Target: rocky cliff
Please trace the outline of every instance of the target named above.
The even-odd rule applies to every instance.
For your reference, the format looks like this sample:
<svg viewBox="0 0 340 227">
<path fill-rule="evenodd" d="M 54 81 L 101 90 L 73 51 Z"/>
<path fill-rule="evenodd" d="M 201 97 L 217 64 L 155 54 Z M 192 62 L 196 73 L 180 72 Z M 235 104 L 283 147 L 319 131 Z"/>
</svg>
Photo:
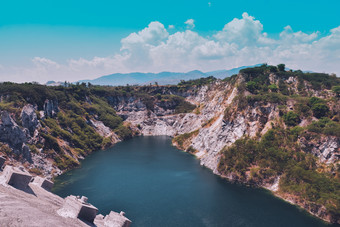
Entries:
<svg viewBox="0 0 340 227">
<path fill-rule="evenodd" d="M 20 94 L 15 85 L 3 85 L 8 92 L 2 93 L 0 132 L 1 152 L 7 156 L 7 162 L 24 165 L 31 172 L 52 177 L 78 165 L 78 161 L 91 152 L 136 135 L 166 135 L 174 137 L 173 144 L 179 148 L 193 154 L 200 159 L 201 164 L 209 168 L 215 173 L 230 180 L 267 188 L 273 190 L 275 194 L 297 204 L 325 220 L 336 223 L 340 222 L 339 180 L 340 126 L 340 107 L 339 96 L 336 89 L 340 84 L 340 79 L 326 74 L 307 74 L 300 71 L 292 72 L 279 71 L 275 66 L 264 66 L 241 70 L 239 74 L 223 80 L 208 78 L 182 83 L 176 86 L 107 87 L 79 85 L 71 85 L 67 87 L 52 87 L 48 88 L 32 85 L 31 98 L 27 99 L 27 94 L 22 92 L 20 102 L 13 97 L 13 90 Z M 35 90 L 45 94 L 43 99 Z"/>
<path fill-rule="evenodd" d="M 284 154 L 287 158 L 295 152 L 304 156 L 313 155 L 315 159 L 311 158 L 312 167 L 307 167 L 308 174 L 323 173 L 314 178 L 304 179 L 313 181 L 314 186 L 320 184 L 322 178 L 327 179 L 333 197 L 339 195 L 339 177 L 340 142 L 339 131 L 339 102 L 335 93 L 323 86 L 319 87 L 307 80 L 303 80 L 296 74 L 264 73 L 260 76 L 267 77 L 269 88 L 253 88 L 254 75 L 242 72 L 228 81 L 216 81 L 199 87 L 193 92 L 186 96 L 186 100 L 197 107 L 192 113 L 174 114 L 159 106 L 154 107 L 156 111 L 148 112 L 140 100 L 127 99 L 123 106 L 115 106 L 118 115 L 122 115 L 126 121 L 132 124 L 142 135 L 168 135 L 174 137 L 174 145 L 195 155 L 200 159 L 201 164 L 209 168 L 215 173 L 230 180 L 267 188 L 273 191 L 277 195 L 306 209 L 312 214 L 330 222 L 336 223 L 340 222 L 338 210 L 340 204 L 338 199 L 322 197 L 314 200 L 308 195 L 309 191 L 304 189 L 294 190 L 290 187 L 303 179 L 293 179 L 297 182 L 290 184 L 285 183 L 288 177 L 287 172 L 291 170 L 288 164 L 281 169 L 270 171 L 270 165 L 259 163 L 263 160 L 243 164 L 239 163 L 242 167 L 229 168 L 221 158 L 227 149 L 240 139 L 247 138 L 257 141 L 261 141 L 263 137 L 271 133 L 277 134 L 284 133 L 283 141 L 273 141 L 279 138 L 273 138 L 272 143 L 282 143 L 272 149 L 292 150 L 290 154 Z M 295 165 L 301 165 L 302 161 L 297 159 Z M 288 133 L 295 134 L 293 138 L 289 137 Z M 319 104 L 311 104 L 315 99 Z M 327 121 L 324 125 L 320 121 Z M 337 85 L 339 80 L 335 78 Z M 224 171 L 225 167 L 229 171 Z"/>
</svg>

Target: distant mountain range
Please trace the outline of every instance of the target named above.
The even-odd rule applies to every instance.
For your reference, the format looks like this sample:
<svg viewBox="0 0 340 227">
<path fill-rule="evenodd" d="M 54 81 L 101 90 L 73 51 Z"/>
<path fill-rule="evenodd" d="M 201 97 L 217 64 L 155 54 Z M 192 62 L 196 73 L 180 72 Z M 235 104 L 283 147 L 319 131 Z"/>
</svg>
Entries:
<svg viewBox="0 0 340 227">
<path fill-rule="evenodd" d="M 167 85 L 178 84 L 182 80 L 189 80 L 198 79 L 204 77 L 214 76 L 216 78 L 223 79 L 237 73 L 242 69 L 262 65 L 260 64 L 256 65 L 250 66 L 244 66 L 227 70 L 220 70 L 208 72 L 203 72 L 196 70 L 184 73 L 185 72 L 171 72 L 149 73 L 142 73 L 138 72 L 121 74 L 123 73 L 118 73 L 102 76 L 98 78 L 90 80 L 80 80 L 76 82 L 83 83 L 90 83 L 94 85 L 124 86 L 128 84 L 131 85 L 140 85 L 153 84 L 156 82 L 160 85 Z M 63 82 L 50 81 L 45 84 L 52 86 L 58 85 L 62 85 Z"/>
</svg>

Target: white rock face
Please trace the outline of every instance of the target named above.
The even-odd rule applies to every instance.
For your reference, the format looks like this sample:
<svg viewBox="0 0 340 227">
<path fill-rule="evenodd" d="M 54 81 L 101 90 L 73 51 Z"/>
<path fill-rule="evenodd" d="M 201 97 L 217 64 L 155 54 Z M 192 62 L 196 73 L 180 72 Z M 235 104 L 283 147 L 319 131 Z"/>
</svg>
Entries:
<svg viewBox="0 0 340 227">
<path fill-rule="evenodd" d="M 316 152 L 320 151 L 321 154 L 319 156 L 321 160 L 321 161 L 325 161 L 328 163 L 330 163 L 335 160 L 336 157 L 335 156 L 340 154 L 337 152 L 336 152 L 339 146 L 338 141 L 336 138 L 332 138 L 322 143 L 317 149 L 316 147 L 312 150 Z"/>
<path fill-rule="evenodd" d="M 21 113 L 22 125 L 23 127 L 27 128 L 30 132 L 31 136 L 32 134 L 33 136 L 35 129 L 41 126 L 37 118 L 36 112 L 35 114 L 36 109 L 33 105 L 29 104 L 28 104 L 24 106 Z"/>
<path fill-rule="evenodd" d="M 43 107 L 44 111 L 44 116 L 47 117 L 54 117 L 59 111 L 58 103 L 57 100 L 48 100 L 48 98 L 45 102 Z"/>
<path fill-rule="evenodd" d="M 19 155 L 22 154 L 24 159 L 25 159 L 30 162 L 31 162 L 31 155 L 30 150 L 26 144 L 27 140 L 27 135 L 29 135 L 28 129 L 19 127 L 17 123 L 13 120 L 12 116 L 6 111 L 2 111 L 0 114 L 1 118 L 0 123 L 0 142 L 3 142 L 9 144 L 13 149 L 15 153 Z"/>
<path fill-rule="evenodd" d="M 120 139 L 118 137 L 109 127 L 105 126 L 103 122 L 94 119 L 90 119 L 90 121 L 89 123 L 93 126 L 97 133 L 103 137 L 112 137 L 115 143 L 116 142 L 120 141 Z"/>
<path fill-rule="evenodd" d="M 314 139 L 306 138 L 303 137 L 299 139 L 300 144 L 302 148 L 305 152 L 311 153 L 318 157 L 321 162 L 325 162 L 326 164 L 333 163 L 339 160 L 340 154 L 340 138 L 338 138 L 334 136 L 325 136 Z"/>
<path fill-rule="evenodd" d="M 220 152 L 225 145 L 230 145 L 240 138 L 245 134 L 246 130 L 246 125 L 243 117 L 238 117 L 234 123 L 223 124 L 223 115 L 220 115 L 211 127 L 201 129 L 197 137 L 193 139 L 192 143 L 193 147 L 201 152 L 200 154 L 201 164 L 213 170 L 214 173 L 217 173 L 217 167 L 219 160 L 220 156 Z M 201 153 L 204 152 L 204 154 Z"/>
<path fill-rule="evenodd" d="M 273 184 L 269 184 L 262 186 L 265 188 L 273 192 L 277 192 L 279 189 L 279 187 L 280 177 L 277 177 L 274 182 Z"/>
<path fill-rule="evenodd" d="M 144 117 L 142 122 L 138 119 L 131 121 L 129 117 L 127 120 L 135 124 L 139 124 L 142 128 L 141 132 L 145 135 L 161 135 L 174 136 L 177 134 L 181 134 L 189 132 L 200 127 L 202 123 L 198 115 L 192 114 L 187 114 L 173 115 L 162 117 L 156 117 L 150 118 Z"/>
<path fill-rule="evenodd" d="M 116 106 L 117 114 L 124 116 L 125 120 L 140 129 L 140 132 L 145 135 L 165 135 L 174 137 L 181 134 L 198 130 L 197 135 L 191 137 L 190 146 L 197 151 L 196 156 L 201 160 L 201 164 L 213 170 L 214 173 L 218 174 L 217 168 L 221 154 L 221 150 L 226 146 L 230 146 L 237 140 L 244 136 L 255 137 L 259 132 L 262 136 L 272 127 L 272 123 L 279 118 L 279 113 L 278 104 L 267 104 L 267 105 L 255 103 L 245 107 L 242 111 L 237 110 L 233 101 L 239 94 L 236 86 L 233 86 L 219 82 L 216 82 L 209 86 L 203 86 L 197 91 L 190 94 L 186 97 L 187 101 L 199 107 L 199 111 L 192 111 L 195 113 L 179 114 L 169 114 L 169 110 L 157 106 L 155 113 L 147 110 L 146 106 L 140 100 L 133 98 L 126 99 L 122 98 L 113 101 Z M 307 146 L 306 151 L 314 154 L 319 157 L 322 162 L 330 163 L 339 159 L 339 146 L 340 142 L 335 138 L 328 138 L 318 142 L 313 141 L 309 143 L 305 141 L 300 141 L 300 144 Z M 229 119 L 225 119 L 224 113 L 227 108 L 232 108 L 232 115 Z M 277 83 L 278 80 L 273 73 L 270 77 L 272 83 Z M 297 81 L 290 77 L 288 81 L 297 86 Z M 295 103 L 288 103 L 289 105 L 293 105 Z M 243 79 L 240 76 L 239 82 Z"/>
<path fill-rule="evenodd" d="M 249 134 L 248 125 L 244 116 L 240 114 L 233 120 L 229 122 L 224 121 L 224 112 L 226 107 L 232 104 L 233 99 L 237 96 L 237 89 L 218 82 L 211 86 L 202 86 L 195 94 L 188 96 L 186 100 L 194 104 L 201 106 L 199 114 L 193 113 L 170 115 L 158 109 L 158 114 L 150 113 L 141 105 L 135 100 L 131 99 L 132 103 L 125 103 L 125 107 L 119 106 L 117 109 L 117 114 L 125 116 L 127 121 L 140 128 L 141 133 L 145 135 L 160 135 L 175 136 L 181 134 L 190 132 L 199 129 L 198 135 L 192 139 L 191 146 L 197 150 L 196 156 L 201 159 L 201 164 L 211 169 L 217 174 L 217 166 L 219 161 L 221 149 L 226 145 L 230 145 L 246 134 Z M 136 106 L 142 106 L 141 110 Z M 207 126 L 202 127 L 205 123 Z"/>
</svg>

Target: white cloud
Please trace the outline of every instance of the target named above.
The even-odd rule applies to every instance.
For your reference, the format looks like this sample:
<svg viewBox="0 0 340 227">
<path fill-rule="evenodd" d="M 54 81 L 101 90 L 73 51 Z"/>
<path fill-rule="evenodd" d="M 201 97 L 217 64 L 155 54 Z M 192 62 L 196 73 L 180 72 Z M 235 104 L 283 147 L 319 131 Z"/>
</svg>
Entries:
<svg viewBox="0 0 340 227">
<path fill-rule="evenodd" d="M 151 22 L 147 27 L 137 33 L 132 33 L 128 36 L 125 38 L 121 40 L 122 46 L 122 50 L 131 48 L 132 46 L 141 45 L 158 45 L 163 41 L 169 36 L 169 34 L 165 28 L 164 25 L 159 22 L 155 21 L 156 22 Z"/>
<path fill-rule="evenodd" d="M 263 26 L 259 20 L 255 20 L 255 17 L 250 16 L 246 13 L 242 13 L 242 19 L 235 18 L 230 22 L 225 25 L 222 31 L 218 32 L 215 36 L 217 40 L 230 43 L 235 43 L 241 46 L 245 46 L 257 44 L 261 40 L 266 40 L 266 35 L 262 34 Z"/>
<path fill-rule="evenodd" d="M 188 30 L 189 29 L 191 28 L 191 29 L 195 27 L 194 20 L 192 19 L 188 19 L 188 20 L 184 22 L 187 26 Z"/>
<path fill-rule="evenodd" d="M 46 58 L 36 57 L 35 56 L 32 60 L 32 61 L 36 66 L 44 68 L 47 67 L 58 68 L 61 66 L 56 62 Z"/>
<path fill-rule="evenodd" d="M 170 29 L 174 29 L 176 27 L 173 25 L 169 25 L 168 28 Z"/>
<path fill-rule="evenodd" d="M 285 30 L 280 33 L 280 38 L 284 41 L 288 41 L 288 43 L 306 43 L 315 40 L 318 36 L 319 32 L 315 32 L 311 34 L 307 34 L 300 31 L 294 33 L 291 27 L 291 26 L 287 25 L 284 29 Z"/>
<path fill-rule="evenodd" d="M 340 74 L 339 64 L 340 60 L 340 26 L 330 30 L 328 35 L 321 36 L 319 32 L 307 33 L 300 31 L 294 32 L 290 26 L 286 26 L 277 38 L 271 38 L 264 30 L 263 23 L 244 12 L 241 19 L 236 18 L 224 25 L 223 29 L 205 37 L 189 29 L 170 34 L 161 22 L 152 22 L 145 28 L 138 32 L 132 33 L 121 40 L 121 48 L 119 52 L 108 56 L 100 57 L 96 56 L 91 59 L 70 59 L 64 65 L 46 58 L 40 57 L 32 58 L 32 67 L 10 67 L 6 66 L 0 67 L 0 80 L 29 81 L 40 81 L 44 82 L 48 80 L 75 81 L 80 79 L 93 78 L 108 74 L 119 72 L 123 73 L 136 71 L 145 72 L 176 71 L 188 71 L 196 69 L 206 71 L 229 68 L 266 62 L 270 64 L 284 63 L 290 68 L 335 73 Z M 194 27 L 194 20 L 188 20 L 186 25 Z"/>
</svg>

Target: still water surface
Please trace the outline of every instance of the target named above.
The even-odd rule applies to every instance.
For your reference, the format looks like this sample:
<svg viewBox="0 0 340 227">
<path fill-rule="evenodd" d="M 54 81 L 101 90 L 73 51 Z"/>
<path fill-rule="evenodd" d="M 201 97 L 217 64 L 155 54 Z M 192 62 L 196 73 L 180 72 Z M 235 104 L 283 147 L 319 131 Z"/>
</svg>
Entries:
<svg viewBox="0 0 340 227">
<path fill-rule="evenodd" d="M 65 197 L 71 194 L 76 195 L 84 195 L 89 198 L 89 202 L 98 208 L 100 213 L 107 214 L 112 210 L 118 212 L 122 210 L 126 212 L 126 216 L 134 222 L 132 226 L 141 227 L 164 227 L 169 226 L 173 227 L 228 226 L 239 226 L 270 227 L 274 226 L 293 227 L 330 226 L 311 216 L 306 212 L 275 197 L 265 190 L 252 188 L 230 183 L 213 174 L 210 170 L 200 166 L 199 161 L 192 156 L 171 146 L 171 138 L 160 136 L 154 137 L 138 137 L 119 143 L 107 150 L 95 152 L 82 161 L 81 168 L 75 169 L 57 177 L 53 191 L 60 196 Z"/>
</svg>

